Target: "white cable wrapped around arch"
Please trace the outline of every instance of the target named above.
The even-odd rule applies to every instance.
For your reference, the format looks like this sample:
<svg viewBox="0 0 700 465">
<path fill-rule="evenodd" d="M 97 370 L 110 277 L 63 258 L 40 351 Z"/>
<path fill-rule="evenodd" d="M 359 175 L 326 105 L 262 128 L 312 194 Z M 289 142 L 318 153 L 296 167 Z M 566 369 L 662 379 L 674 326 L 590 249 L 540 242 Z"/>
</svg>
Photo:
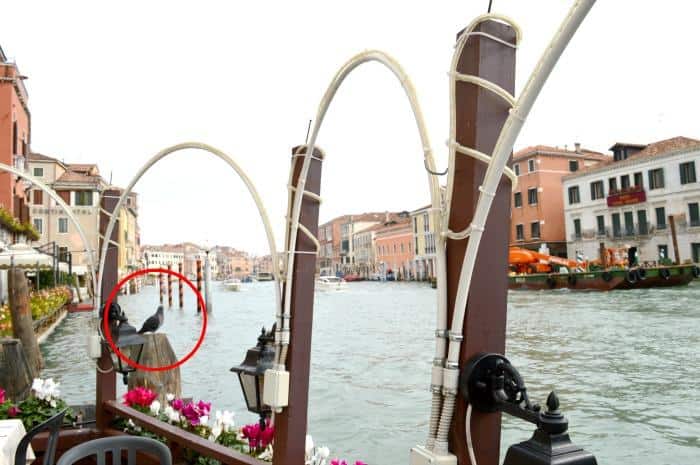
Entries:
<svg viewBox="0 0 700 465">
<path fill-rule="evenodd" d="M 435 173 L 436 169 L 427 130 L 414 88 L 408 76 L 398 62 L 384 52 L 374 50 L 363 52 L 353 57 L 341 67 L 334 77 L 320 102 L 306 149 L 304 160 L 296 189 L 300 192 L 305 192 L 304 188 L 319 131 L 330 104 L 338 89 L 346 77 L 356 68 L 365 62 L 378 62 L 386 66 L 399 80 L 409 101 L 420 136 L 424 161 L 428 177 L 431 205 L 431 221 L 439 227 L 443 222 L 441 212 L 443 210 L 438 179 Z M 437 293 L 438 303 L 436 341 L 436 354 L 433 371 L 433 388 L 435 418 L 439 410 L 442 375 L 442 362 L 445 356 L 446 342 L 443 336 L 447 327 L 446 309 L 446 285 L 445 238 L 439 235 L 436 239 L 436 270 L 438 286 Z M 302 195 L 293 196 L 290 190 L 289 197 L 290 210 L 287 214 L 292 221 L 285 242 L 286 248 L 293 253 L 284 254 L 287 261 L 285 267 L 285 293 L 284 312 L 281 318 L 285 326 L 290 319 L 291 291 L 296 242 L 298 234 Z M 286 361 L 286 348 L 281 346 L 277 361 L 280 369 L 284 369 Z M 289 328 L 283 327 L 284 332 Z"/>
<path fill-rule="evenodd" d="M 240 178 L 248 190 L 256 206 L 264 227 L 270 251 L 272 257 L 277 257 L 276 246 L 272 228 L 264 205 L 252 181 L 234 159 L 222 151 L 212 146 L 197 142 L 185 142 L 163 149 L 148 160 L 131 180 L 119 199 L 113 212 L 119 212 L 135 185 L 146 172 L 160 160 L 177 151 L 189 149 L 198 149 L 212 154 L 226 162 Z M 99 279 L 96 292 L 97 299 L 96 307 L 101 305 L 101 294 L 103 270 L 109 242 L 104 240 L 100 255 L 99 268 Z M 111 215 L 105 231 L 104 237 L 111 237 L 118 215 Z M 276 312 L 281 306 L 281 291 L 279 282 L 275 284 L 276 297 Z M 273 259 L 272 263 L 274 276 L 279 276 L 279 266 L 278 261 Z"/>
</svg>

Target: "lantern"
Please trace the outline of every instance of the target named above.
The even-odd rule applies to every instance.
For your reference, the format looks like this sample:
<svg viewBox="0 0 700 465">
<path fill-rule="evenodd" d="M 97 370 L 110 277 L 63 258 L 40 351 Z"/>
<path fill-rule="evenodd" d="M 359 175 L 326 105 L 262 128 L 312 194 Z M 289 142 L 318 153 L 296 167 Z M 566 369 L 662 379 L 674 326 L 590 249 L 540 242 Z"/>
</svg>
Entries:
<svg viewBox="0 0 700 465">
<path fill-rule="evenodd" d="M 115 345 L 123 355 L 134 361 L 140 363 L 144 345 L 147 340 L 137 332 L 136 328 L 127 322 L 123 322 L 116 328 L 116 334 L 112 333 L 113 339 Z M 113 351 L 110 351 L 114 370 L 122 374 L 124 384 L 128 384 L 128 374 L 137 370 L 136 368 L 127 363 Z"/>
<path fill-rule="evenodd" d="M 230 369 L 230 370 L 238 375 L 241 386 L 247 406 L 249 411 L 259 414 L 261 418 L 261 427 L 264 428 L 264 421 L 265 417 L 271 410 L 268 406 L 264 405 L 262 400 L 264 384 L 264 374 L 266 370 L 272 368 L 274 364 L 275 350 L 270 346 L 273 339 L 271 330 L 268 334 L 263 327 L 256 346 L 248 350 L 245 358 L 241 364 Z"/>
</svg>

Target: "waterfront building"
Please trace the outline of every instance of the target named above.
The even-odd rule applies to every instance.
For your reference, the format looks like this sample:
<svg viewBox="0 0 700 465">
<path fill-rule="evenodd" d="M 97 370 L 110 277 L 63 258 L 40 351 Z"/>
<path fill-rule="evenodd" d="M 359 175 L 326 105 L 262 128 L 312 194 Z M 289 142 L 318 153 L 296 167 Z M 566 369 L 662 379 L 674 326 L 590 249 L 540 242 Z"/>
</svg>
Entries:
<svg viewBox="0 0 700 465">
<path fill-rule="evenodd" d="M 253 260 L 253 271 L 256 276 L 259 273 L 273 273 L 272 258 L 270 254 L 262 256 L 256 257 Z"/>
<path fill-rule="evenodd" d="M 21 74 L 16 64 L 9 61 L 0 47 L 0 162 L 23 171 L 27 171 L 28 165 L 27 157 L 31 138 L 31 119 L 28 104 L 28 94 L 23 82 L 26 77 Z M 0 172 L 0 207 L 18 222 L 23 223 L 29 222 L 30 218 L 28 203 L 29 184 L 12 174 L 5 172 Z M 22 233 L 4 222 L 0 222 L 0 242 L 5 245 L 25 240 Z"/>
<path fill-rule="evenodd" d="M 71 208 L 85 234 L 97 260 L 99 243 L 100 199 L 102 193 L 108 186 L 100 175 L 97 165 L 91 164 L 68 164 L 51 157 L 37 153 L 30 153 L 28 157 L 30 170 L 32 174 L 53 189 Z M 33 225 L 40 237 L 34 244 L 39 245 L 55 242 L 61 253 L 71 252 L 73 271 L 80 275 L 87 273 L 88 258 L 86 249 L 77 230 L 60 207 L 47 195 L 39 189 L 33 189 L 31 193 L 31 202 L 30 214 Z"/>
<path fill-rule="evenodd" d="M 415 279 L 414 260 L 415 256 L 414 249 L 414 237 L 411 218 L 408 212 L 402 212 L 395 218 L 378 227 L 375 231 L 375 248 L 376 264 L 379 274 L 384 277 L 392 274 L 396 280 L 410 280 Z"/>
<path fill-rule="evenodd" d="M 353 244 L 353 235 L 389 220 L 392 214 L 388 212 L 377 213 L 372 212 L 353 215 L 345 215 L 338 217 L 319 226 L 318 239 L 320 244 L 319 257 L 319 271 L 321 275 L 333 275 L 355 273 L 359 270 L 356 261 Z"/>
<path fill-rule="evenodd" d="M 119 214 L 118 231 L 118 242 L 119 246 L 118 263 L 118 275 L 120 279 L 142 267 L 140 247 L 140 233 L 138 223 L 138 195 L 132 191 L 127 198 L 125 206 L 121 210 Z M 141 281 L 138 279 L 131 281 L 137 286 L 131 286 L 129 290 L 131 292 L 137 291 Z M 122 193 L 123 189 L 111 187 L 109 189 Z"/>
<path fill-rule="evenodd" d="M 419 280 L 428 280 L 433 279 L 436 275 L 436 246 L 435 233 L 437 226 L 433 222 L 430 212 L 431 204 L 410 212 L 412 228 L 412 239 L 414 255 L 412 268 L 416 271 L 414 279 Z"/>
<path fill-rule="evenodd" d="M 550 255 L 566 257 L 567 251 L 562 196 L 562 178 L 566 175 L 587 169 L 600 163 L 608 161 L 609 156 L 583 148 L 577 142 L 572 149 L 539 145 L 522 149 L 513 155 L 512 167 L 518 178 L 518 185 L 511 198 L 511 236 L 510 245 L 535 250 L 546 247 Z"/>
<path fill-rule="evenodd" d="M 563 180 L 563 201 L 565 205 L 565 222 L 569 256 L 582 255 L 589 258 L 597 258 L 601 246 L 608 248 L 636 247 L 640 263 L 653 263 L 665 259 L 675 259 L 676 252 L 680 262 L 692 261 L 700 263 L 700 185 L 697 172 L 700 161 L 700 141 L 684 137 L 675 138 L 647 144 L 617 143 L 611 147 L 612 159 L 583 171 L 568 175 Z M 674 250 L 671 222 L 675 225 L 677 250 Z"/>
<path fill-rule="evenodd" d="M 179 264 L 184 262 L 184 253 L 181 246 L 175 245 L 169 245 L 147 245 L 142 248 L 143 262 L 149 268 L 166 268 L 170 265 L 175 270 L 177 270 Z"/>
<path fill-rule="evenodd" d="M 249 276 L 253 273 L 253 263 L 251 258 L 248 253 L 228 246 L 218 246 L 214 248 L 216 253 L 218 272 L 217 276 L 223 279 L 231 277 L 239 279 L 243 279 Z"/>
</svg>

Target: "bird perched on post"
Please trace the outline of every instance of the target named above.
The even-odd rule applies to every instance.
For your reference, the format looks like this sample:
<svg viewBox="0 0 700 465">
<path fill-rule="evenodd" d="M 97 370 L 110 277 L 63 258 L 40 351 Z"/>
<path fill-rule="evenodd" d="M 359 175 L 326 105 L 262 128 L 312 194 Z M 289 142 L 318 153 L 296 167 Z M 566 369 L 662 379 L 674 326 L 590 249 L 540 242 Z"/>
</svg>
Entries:
<svg viewBox="0 0 700 465">
<path fill-rule="evenodd" d="M 158 330 L 164 321 L 164 310 L 162 305 L 159 305 L 156 313 L 151 316 L 145 320 L 141 328 L 137 333 L 142 334 L 148 332 L 154 332 Z"/>
<path fill-rule="evenodd" d="M 128 322 L 128 319 L 125 313 L 121 308 L 116 302 L 111 302 L 107 315 L 107 320 L 110 333 L 113 338 L 117 338 L 119 334 L 118 330 L 121 325 Z M 100 328 L 103 327 L 101 322 Z"/>
</svg>

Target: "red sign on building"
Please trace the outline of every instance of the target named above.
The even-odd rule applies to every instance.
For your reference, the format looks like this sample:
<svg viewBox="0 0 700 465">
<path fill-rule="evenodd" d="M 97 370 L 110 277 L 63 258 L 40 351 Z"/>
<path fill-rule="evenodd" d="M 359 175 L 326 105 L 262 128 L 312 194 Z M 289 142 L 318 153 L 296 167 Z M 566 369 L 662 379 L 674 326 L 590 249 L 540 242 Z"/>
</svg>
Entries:
<svg viewBox="0 0 700 465">
<path fill-rule="evenodd" d="M 644 190 L 639 188 L 635 188 L 625 191 L 621 191 L 611 194 L 607 198 L 607 205 L 610 207 L 614 207 L 627 205 L 641 203 L 646 201 L 646 194 Z"/>
</svg>

